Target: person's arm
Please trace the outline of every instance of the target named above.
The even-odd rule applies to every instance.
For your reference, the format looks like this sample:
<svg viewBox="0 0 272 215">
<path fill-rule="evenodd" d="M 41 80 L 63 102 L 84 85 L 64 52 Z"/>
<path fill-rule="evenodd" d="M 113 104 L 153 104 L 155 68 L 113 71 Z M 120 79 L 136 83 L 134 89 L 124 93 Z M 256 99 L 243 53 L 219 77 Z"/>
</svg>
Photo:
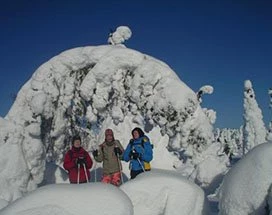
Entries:
<svg viewBox="0 0 272 215">
<path fill-rule="evenodd" d="M 87 169 L 91 169 L 93 164 L 93 162 L 88 152 L 86 150 L 86 159 L 85 157 L 86 161 L 86 167 Z"/>
<path fill-rule="evenodd" d="M 144 146 L 144 152 L 142 156 L 142 159 L 147 162 L 150 162 L 153 158 L 153 149 L 151 144 L 148 138 L 146 138 L 143 144 Z"/>
<path fill-rule="evenodd" d="M 129 143 L 126 148 L 123 154 L 123 160 L 127 162 L 130 160 L 131 147 L 131 143 Z"/>
<path fill-rule="evenodd" d="M 76 163 L 74 158 L 73 160 L 71 155 L 72 153 L 73 152 L 69 151 L 65 154 L 63 166 L 65 170 L 69 171 L 74 168 L 76 168 Z"/>
<path fill-rule="evenodd" d="M 94 158 L 97 162 L 101 162 L 105 159 L 104 158 L 102 147 L 104 147 L 102 145 L 98 147 L 100 148 L 97 150 L 97 155 L 94 156 Z M 94 155 L 94 153 L 92 154 Z"/>
<path fill-rule="evenodd" d="M 121 158 L 124 152 L 124 149 L 119 140 L 116 140 L 116 145 L 114 151 L 117 156 L 117 154 L 118 152 L 118 156 Z"/>
</svg>

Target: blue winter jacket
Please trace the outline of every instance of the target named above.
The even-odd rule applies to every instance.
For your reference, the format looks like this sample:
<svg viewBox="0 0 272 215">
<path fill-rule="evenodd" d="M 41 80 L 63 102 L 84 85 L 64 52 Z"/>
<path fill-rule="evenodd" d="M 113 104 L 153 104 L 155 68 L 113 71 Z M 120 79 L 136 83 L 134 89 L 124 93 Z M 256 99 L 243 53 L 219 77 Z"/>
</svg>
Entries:
<svg viewBox="0 0 272 215">
<path fill-rule="evenodd" d="M 144 136 L 139 138 L 131 140 L 131 141 L 127 146 L 124 152 L 123 156 L 123 160 L 128 161 L 126 162 L 130 161 L 130 166 L 131 170 L 137 171 L 138 170 L 142 170 L 144 166 L 144 161 L 149 162 L 153 159 L 153 151 L 152 146 L 148 137 Z M 130 153 L 134 150 L 138 153 L 140 154 L 140 157 L 138 161 L 138 159 L 134 159 L 130 157 Z M 141 165 L 140 163 L 141 161 Z"/>
</svg>

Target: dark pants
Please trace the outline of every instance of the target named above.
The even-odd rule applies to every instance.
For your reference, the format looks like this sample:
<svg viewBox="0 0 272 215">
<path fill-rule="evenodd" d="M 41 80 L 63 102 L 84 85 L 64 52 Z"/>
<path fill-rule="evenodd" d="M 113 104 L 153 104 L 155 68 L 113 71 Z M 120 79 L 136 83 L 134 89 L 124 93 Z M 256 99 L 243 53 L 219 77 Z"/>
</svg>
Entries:
<svg viewBox="0 0 272 215">
<path fill-rule="evenodd" d="M 131 179 L 133 179 L 138 175 L 143 172 L 142 168 L 141 170 L 131 170 L 130 175 L 131 175 Z"/>
</svg>

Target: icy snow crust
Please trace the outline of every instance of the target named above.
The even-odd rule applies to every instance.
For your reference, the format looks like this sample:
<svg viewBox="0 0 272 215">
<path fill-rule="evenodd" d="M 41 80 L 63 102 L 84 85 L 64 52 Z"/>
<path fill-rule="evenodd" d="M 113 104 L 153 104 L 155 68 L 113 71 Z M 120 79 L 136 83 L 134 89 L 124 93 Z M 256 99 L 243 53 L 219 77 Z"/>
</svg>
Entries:
<svg viewBox="0 0 272 215">
<path fill-rule="evenodd" d="M 131 137 L 131 130 L 136 126 L 143 127 L 154 145 L 154 158 L 151 166 L 155 168 L 172 169 L 181 162 L 180 151 L 190 158 L 195 159 L 191 163 L 189 158 L 187 163 L 193 167 L 206 158 L 199 156 L 213 140 L 212 125 L 209 119 L 200 106 L 195 93 L 185 84 L 176 75 L 165 63 L 137 51 L 126 48 L 121 45 L 106 45 L 102 46 L 76 48 L 64 52 L 40 66 L 29 81 L 20 90 L 14 103 L 6 117 L 0 121 L 0 153 L 4 155 L 0 158 L 1 170 L 0 180 L 1 184 L 0 199 L 12 202 L 26 193 L 35 189 L 44 179 L 46 161 L 51 161 L 62 167 L 63 155 L 70 148 L 71 136 L 78 132 L 83 137 L 83 145 L 90 153 L 104 141 L 104 130 L 109 127 L 114 130 L 116 138 L 126 147 Z M 129 170 L 126 163 L 123 163 L 125 173 L 129 178 Z M 13 160 L 8 156 L 13 154 Z M 166 147 L 173 152 L 168 151 Z"/>
<path fill-rule="evenodd" d="M 242 159 L 233 167 L 231 169 L 224 178 L 222 186 L 220 190 L 220 199 L 219 203 L 220 215 L 228 215 L 232 214 L 239 215 L 246 215 L 250 214 L 255 215 L 265 214 L 266 199 L 269 192 L 271 193 L 271 188 L 272 170 L 271 166 L 272 162 L 272 142 L 268 142 L 257 146 L 247 153 L 243 159 Z"/>
</svg>

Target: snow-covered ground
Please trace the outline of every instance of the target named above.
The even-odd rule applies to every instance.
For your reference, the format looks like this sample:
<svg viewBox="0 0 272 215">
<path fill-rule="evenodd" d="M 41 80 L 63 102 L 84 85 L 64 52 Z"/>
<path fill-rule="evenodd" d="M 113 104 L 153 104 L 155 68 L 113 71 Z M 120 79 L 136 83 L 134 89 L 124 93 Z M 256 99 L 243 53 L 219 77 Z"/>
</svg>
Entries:
<svg viewBox="0 0 272 215">
<path fill-rule="evenodd" d="M 11 205 L 0 212 L 1 215 L 50 215 L 83 215 L 87 214 L 128 215 L 133 215 L 133 207 L 131 201 L 125 193 L 112 185 L 108 185 L 100 183 L 90 183 L 88 184 L 82 184 L 78 185 L 64 184 L 50 185 L 44 186 L 29 194 L 23 198 L 16 201 Z"/>
<path fill-rule="evenodd" d="M 152 172 L 148 172 L 138 176 L 135 180 L 128 181 L 119 188 L 98 182 L 94 183 L 76 185 L 64 184 L 48 185 L 37 189 L 23 198 L 16 201 L 8 207 L 0 211 L 0 215 L 28 215 L 32 214 L 47 215 L 60 215 L 64 214 L 75 215 L 87 214 L 100 215 L 128 215 L 132 214 L 153 215 L 158 215 L 162 214 L 169 215 L 188 215 L 209 214 L 207 204 L 203 190 L 199 187 L 186 179 L 181 177 L 175 171 L 157 170 L 152 170 Z"/>
</svg>

